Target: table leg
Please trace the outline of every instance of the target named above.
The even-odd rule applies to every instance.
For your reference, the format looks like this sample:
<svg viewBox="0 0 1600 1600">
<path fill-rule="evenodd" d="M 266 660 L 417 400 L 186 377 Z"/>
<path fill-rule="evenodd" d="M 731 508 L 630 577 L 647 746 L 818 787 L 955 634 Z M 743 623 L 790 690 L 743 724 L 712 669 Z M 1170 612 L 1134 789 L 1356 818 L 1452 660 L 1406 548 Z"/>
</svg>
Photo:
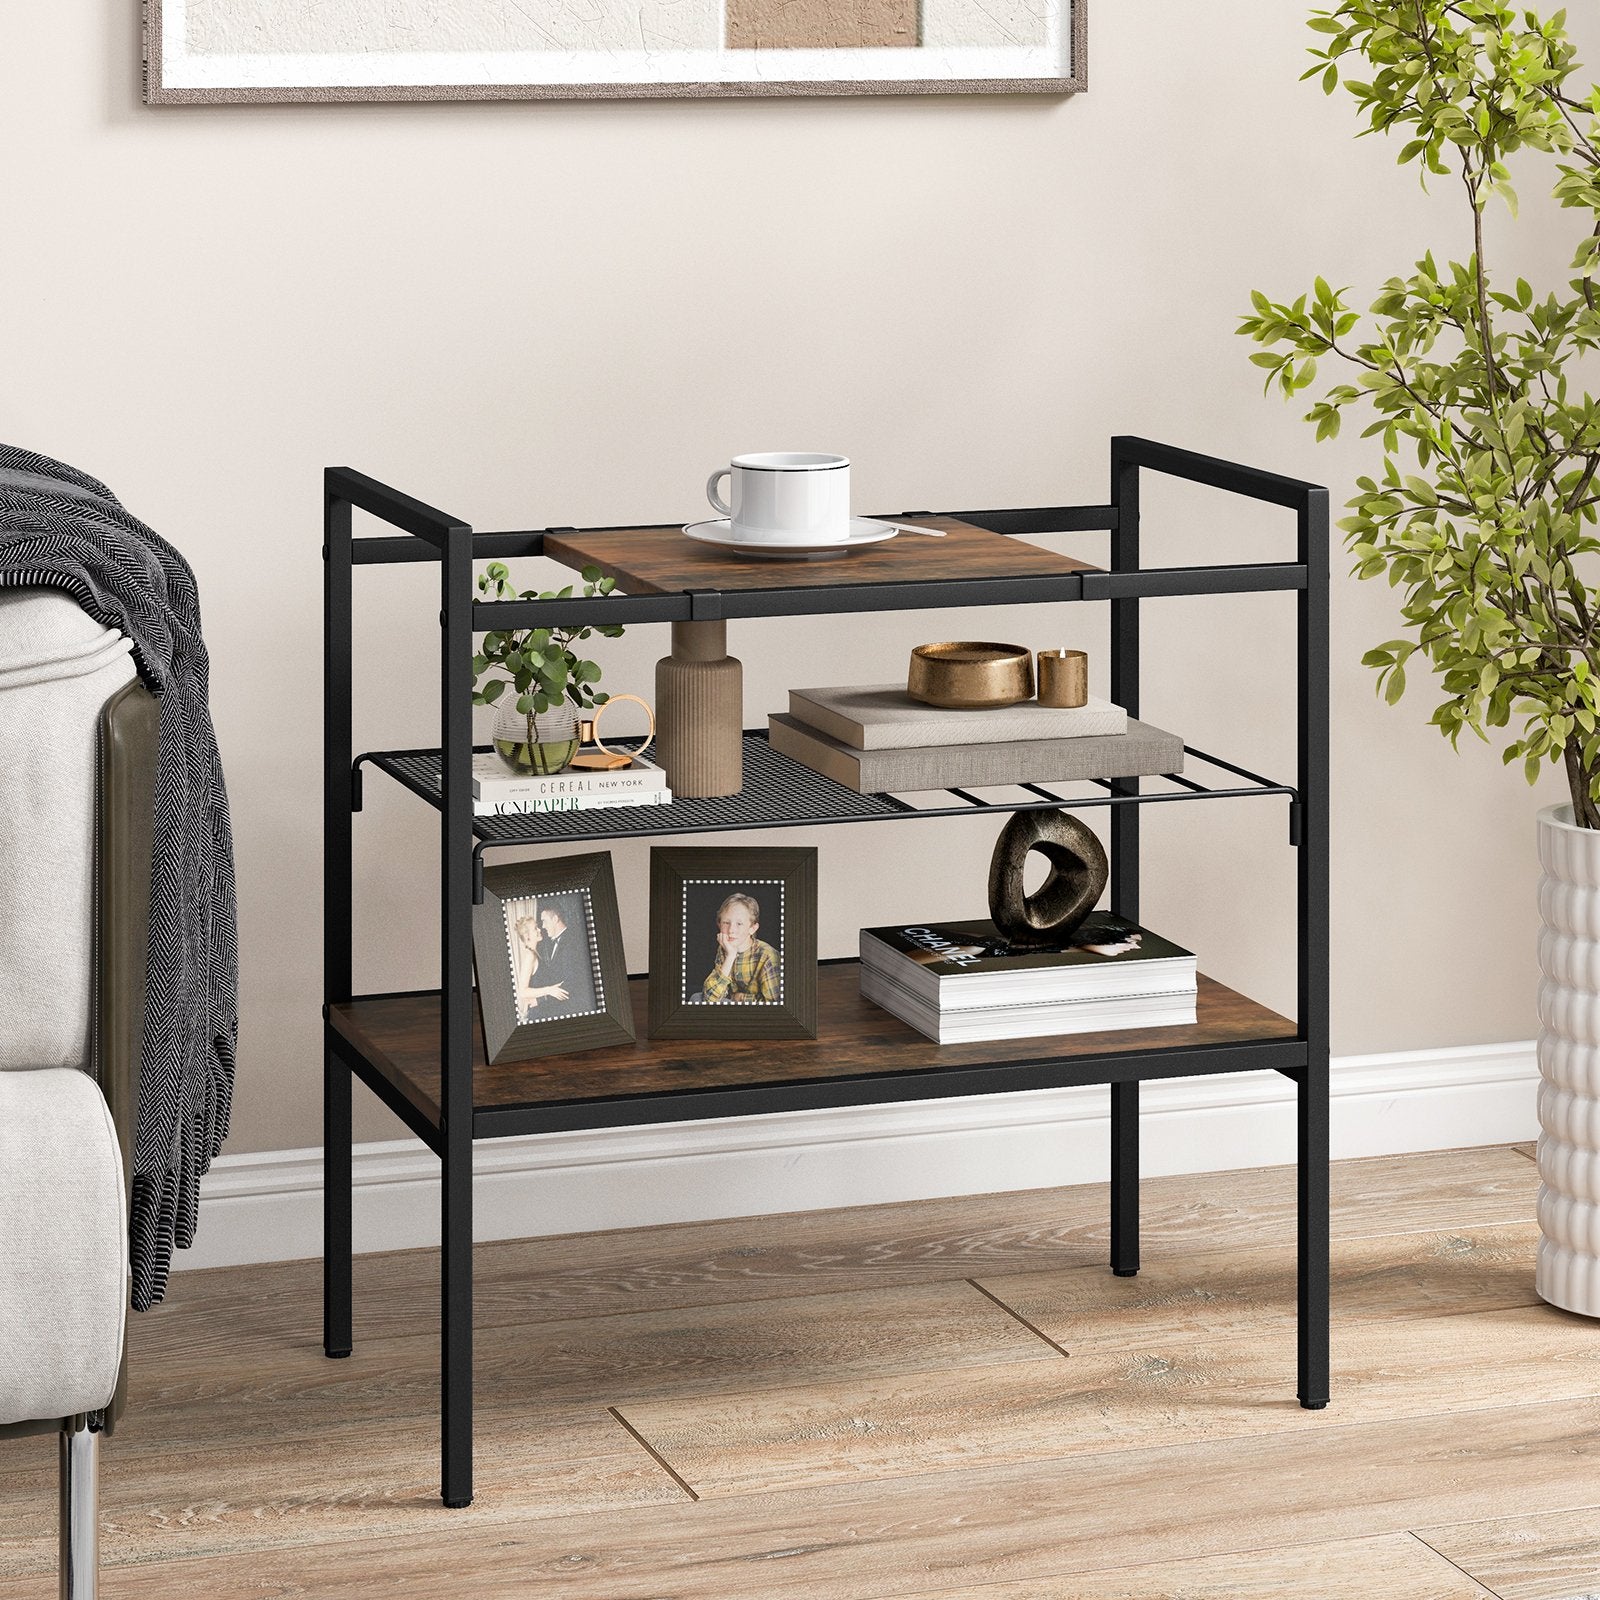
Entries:
<svg viewBox="0 0 1600 1600">
<path fill-rule="evenodd" d="M 352 1194 L 353 1190 L 352 1131 L 353 1074 L 332 1048 L 324 1045 L 324 1177 L 323 1218 L 324 1240 L 324 1351 L 329 1358 L 347 1358 L 352 1352 Z"/>
<path fill-rule="evenodd" d="M 448 1137 L 443 1159 L 441 1292 L 442 1498 L 448 1508 L 467 1507 L 473 1499 L 473 1344 L 472 1145 L 469 1131 L 465 1138 Z"/>
<path fill-rule="evenodd" d="M 1329 1357 L 1329 1112 L 1327 1059 L 1325 1054 L 1319 1061 L 1311 1061 L 1301 1073 L 1298 1088 L 1298 1393 L 1301 1407 L 1317 1411 L 1327 1406 L 1330 1392 Z"/>
<path fill-rule="evenodd" d="M 1129 1277 L 1137 1274 L 1140 1262 L 1139 1231 L 1139 1081 L 1111 1084 L 1111 1267 L 1116 1276 Z"/>
</svg>

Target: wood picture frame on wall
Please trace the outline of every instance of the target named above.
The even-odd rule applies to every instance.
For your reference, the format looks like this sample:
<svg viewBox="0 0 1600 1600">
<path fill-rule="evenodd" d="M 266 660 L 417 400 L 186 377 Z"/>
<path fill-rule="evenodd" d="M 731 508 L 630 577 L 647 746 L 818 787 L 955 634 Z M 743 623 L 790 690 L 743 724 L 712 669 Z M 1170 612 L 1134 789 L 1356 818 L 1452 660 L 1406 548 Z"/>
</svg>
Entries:
<svg viewBox="0 0 1600 1600">
<path fill-rule="evenodd" d="M 600 0 L 580 8 L 544 0 L 457 0 L 447 7 L 392 0 L 144 0 L 144 93 L 150 105 L 421 100 L 660 98 L 938 94 L 1068 95 L 1087 88 L 1087 0 Z"/>
<path fill-rule="evenodd" d="M 653 1039 L 776 1039 L 815 1038 L 817 1022 L 817 856 L 815 848 L 656 847 L 651 850 L 649 1033 Z"/>
</svg>

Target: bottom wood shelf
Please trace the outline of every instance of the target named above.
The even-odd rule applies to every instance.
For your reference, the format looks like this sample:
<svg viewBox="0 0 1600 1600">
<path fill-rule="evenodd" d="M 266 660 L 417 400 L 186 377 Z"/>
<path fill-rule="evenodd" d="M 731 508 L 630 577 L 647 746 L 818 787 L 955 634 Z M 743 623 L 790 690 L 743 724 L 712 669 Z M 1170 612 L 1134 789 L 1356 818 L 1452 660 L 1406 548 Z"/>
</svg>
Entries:
<svg viewBox="0 0 1600 1600">
<path fill-rule="evenodd" d="M 1305 1060 L 1294 1023 L 1202 974 L 1195 1024 L 1021 1040 L 936 1045 L 860 995 L 857 962 L 840 962 L 818 969 L 818 1036 L 815 1040 L 673 1041 L 647 1039 L 646 979 L 631 980 L 635 1043 L 534 1060 L 487 1064 L 479 1022 L 474 1018 L 474 1131 L 477 1136 L 687 1119 L 1108 1081 L 1111 1077 L 1168 1076 L 1266 1068 L 1293 1069 Z M 347 1059 L 356 1058 L 433 1128 L 440 1127 L 439 994 L 432 992 L 359 998 L 330 1007 L 329 1022 Z"/>
</svg>

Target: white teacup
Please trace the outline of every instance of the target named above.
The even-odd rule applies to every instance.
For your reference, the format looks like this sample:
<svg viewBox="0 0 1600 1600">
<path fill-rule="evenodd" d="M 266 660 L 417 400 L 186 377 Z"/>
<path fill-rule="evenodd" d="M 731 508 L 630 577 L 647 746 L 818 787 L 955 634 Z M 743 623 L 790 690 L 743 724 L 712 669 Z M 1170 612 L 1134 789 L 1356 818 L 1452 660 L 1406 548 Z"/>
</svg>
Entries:
<svg viewBox="0 0 1600 1600">
<path fill-rule="evenodd" d="M 850 535 L 849 458 L 823 453 L 777 452 L 739 455 L 707 480 L 707 494 L 711 505 L 730 521 L 733 537 L 755 543 L 777 545 L 842 541 Z M 730 477 L 730 505 L 718 495 L 718 482 L 725 476 Z"/>
</svg>

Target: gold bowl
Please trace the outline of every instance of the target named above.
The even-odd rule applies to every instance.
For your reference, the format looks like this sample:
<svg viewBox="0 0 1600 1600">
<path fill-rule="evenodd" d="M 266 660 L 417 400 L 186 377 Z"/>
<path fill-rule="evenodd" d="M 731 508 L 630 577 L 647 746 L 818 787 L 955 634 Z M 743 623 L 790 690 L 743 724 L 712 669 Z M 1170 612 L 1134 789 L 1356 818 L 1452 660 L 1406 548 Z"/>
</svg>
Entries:
<svg viewBox="0 0 1600 1600">
<path fill-rule="evenodd" d="M 985 641 L 955 641 L 920 645 L 912 651 L 907 686 L 909 695 L 926 703 L 946 709 L 982 709 L 1009 706 L 1032 698 L 1034 691 L 1032 652 L 1021 646 Z"/>
</svg>

